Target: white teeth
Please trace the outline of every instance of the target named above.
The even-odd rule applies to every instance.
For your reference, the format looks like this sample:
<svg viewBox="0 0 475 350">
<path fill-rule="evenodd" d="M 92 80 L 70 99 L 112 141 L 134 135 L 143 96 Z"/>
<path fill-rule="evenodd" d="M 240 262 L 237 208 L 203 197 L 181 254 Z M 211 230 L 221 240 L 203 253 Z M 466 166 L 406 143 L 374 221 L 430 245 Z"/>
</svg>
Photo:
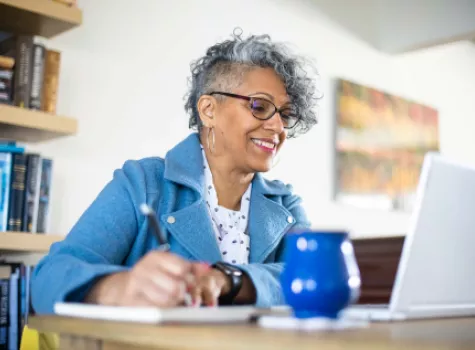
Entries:
<svg viewBox="0 0 475 350">
<path fill-rule="evenodd" d="M 265 147 L 270 149 L 274 149 L 276 144 L 268 142 L 256 139 L 252 139 L 253 142 L 257 145 Z"/>
</svg>

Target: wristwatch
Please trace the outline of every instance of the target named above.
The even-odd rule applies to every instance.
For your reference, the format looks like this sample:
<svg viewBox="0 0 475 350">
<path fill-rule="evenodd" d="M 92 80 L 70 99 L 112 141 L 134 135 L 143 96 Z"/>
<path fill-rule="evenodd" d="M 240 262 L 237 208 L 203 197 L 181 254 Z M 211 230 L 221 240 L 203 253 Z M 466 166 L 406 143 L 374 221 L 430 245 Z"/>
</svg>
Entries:
<svg viewBox="0 0 475 350">
<path fill-rule="evenodd" d="M 218 262 L 214 264 L 213 263 L 212 267 L 220 271 L 227 276 L 230 282 L 231 287 L 228 293 L 219 297 L 219 305 L 232 305 L 236 296 L 237 296 L 242 286 L 243 281 L 243 274 L 242 270 L 231 264 L 224 262 Z"/>
</svg>

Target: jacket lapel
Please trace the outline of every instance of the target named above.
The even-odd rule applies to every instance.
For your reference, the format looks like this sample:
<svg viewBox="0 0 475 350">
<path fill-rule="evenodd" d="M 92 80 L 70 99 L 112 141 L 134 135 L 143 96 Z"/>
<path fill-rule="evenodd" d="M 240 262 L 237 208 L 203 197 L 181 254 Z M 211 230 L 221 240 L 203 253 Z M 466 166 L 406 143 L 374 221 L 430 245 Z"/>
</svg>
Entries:
<svg viewBox="0 0 475 350">
<path fill-rule="evenodd" d="M 213 262 L 221 260 L 221 255 L 209 215 L 207 207 L 203 199 L 203 189 L 204 179 L 203 162 L 198 134 L 193 133 L 167 153 L 165 160 L 165 170 L 164 175 L 165 179 L 173 182 L 173 196 L 165 191 L 162 206 L 160 219 L 162 224 L 185 249 L 196 259 L 200 261 Z M 179 184 L 185 187 L 177 189 L 175 184 Z"/>
<path fill-rule="evenodd" d="M 277 246 L 284 235 L 293 224 L 294 220 L 290 212 L 282 205 L 272 200 L 272 196 L 279 196 L 291 194 L 285 186 L 265 181 L 260 174 L 256 174 L 253 183 L 251 196 L 250 211 L 248 226 L 248 231 L 250 235 L 251 246 L 249 259 L 250 263 L 263 263 L 267 257 Z"/>
<path fill-rule="evenodd" d="M 211 220 L 207 220 L 208 214 L 208 209 L 202 198 L 192 204 L 180 210 L 167 214 L 161 215 L 161 220 L 163 224 L 180 244 L 193 255 L 196 260 L 211 263 L 221 260 L 221 255 L 212 226 Z M 172 224 L 168 219 L 173 217 Z"/>
</svg>

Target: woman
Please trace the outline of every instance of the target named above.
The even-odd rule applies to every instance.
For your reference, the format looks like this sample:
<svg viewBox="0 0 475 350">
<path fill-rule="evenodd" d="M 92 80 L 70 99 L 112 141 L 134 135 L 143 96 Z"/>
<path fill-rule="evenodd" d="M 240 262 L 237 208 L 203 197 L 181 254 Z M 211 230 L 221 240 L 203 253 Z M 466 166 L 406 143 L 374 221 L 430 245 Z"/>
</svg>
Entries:
<svg viewBox="0 0 475 350">
<path fill-rule="evenodd" d="M 191 296 L 194 305 L 255 304 L 262 307 L 284 303 L 278 279 L 283 267 L 281 260 L 283 235 L 291 229 L 309 226 L 300 198 L 292 193 L 291 187 L 277 181 L 266 181 L 261 174 L 272 167 L 274 158 L 287 139 L 308 131 L 316 122 L 314 107 L 316 100 L 314 83 L 307 75 L 299 58 L 291 56 L 283 45 L 272 42 L 268 36 L 253 36 L 244 39 L 235 34 L 232 39 L 216 44 L 207 50 L 206 55 L 192 64 L 191 87 L 185 107 L 190 116 L 190 127 L 198 130 L 169 151 L 163 159 L 157 157 L 125 162 L 82 216 L 64 240 L 53 245 L 48 255 L 39 262 L 32 277 L 32 302 L 36 313 L 51 313 L 55 302 L 64 301 L 96 303 L 110 305 L 148 305 L 166 308 L 184 304 L 186 295 Z M 145 202 L 156 212 L 160 226 L 170 245 L 169 252 L 157 250 L 158 243 L 139 208 Z"/>
</svg>

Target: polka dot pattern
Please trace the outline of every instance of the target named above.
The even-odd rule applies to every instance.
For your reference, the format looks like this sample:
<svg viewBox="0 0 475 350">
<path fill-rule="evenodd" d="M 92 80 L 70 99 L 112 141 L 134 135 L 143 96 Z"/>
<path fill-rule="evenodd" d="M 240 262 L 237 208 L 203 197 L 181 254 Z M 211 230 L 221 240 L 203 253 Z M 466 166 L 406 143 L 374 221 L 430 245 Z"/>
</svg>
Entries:
<svg viewBox="0 0 475 350">
<path fill-rule="evenodd" d="M 205 191 L 204 196 L 213 225 L 216 237 L 221 253 L 223 261 L 234 264 L 249 264 L 250 240 L 250 236 L 246 233 L 248 220 L 252 184 L 251 183 L 242 198 L 240 211 L 234 211 L 223 207 L 218 204 L 217 194 L 214 188 L 212 174 L 209 167 L 204 150 L 202 149 L 203 159 L 204 163 L 205 183 Z"/>
</svg>

